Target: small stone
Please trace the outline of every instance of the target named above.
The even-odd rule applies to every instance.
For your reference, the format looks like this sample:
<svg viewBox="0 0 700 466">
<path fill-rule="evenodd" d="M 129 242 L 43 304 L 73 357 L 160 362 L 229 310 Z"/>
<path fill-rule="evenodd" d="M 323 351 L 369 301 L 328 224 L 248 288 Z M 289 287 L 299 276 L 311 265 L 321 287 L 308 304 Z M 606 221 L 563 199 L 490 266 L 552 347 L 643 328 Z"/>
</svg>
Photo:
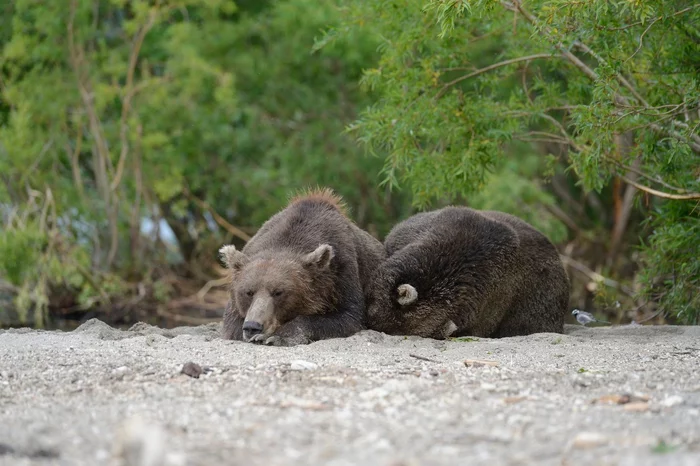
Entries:
<svg viewBox="0 0 700 466">
<path fill-rule="evenodd" d="M 592 432 L 581 432 L 574 437 L 572 444 L 573 448 L 582 449 L 592 448 L 604 445 L 608 443 L 608 438 L 604 435 L 600 433 Z"/>
<path fill-rule="evenodd" d="M 181 373 L 193 378 L 199 378 L 202 373 L 203 373 L 203 369 L 199 365 L 191 361 L 184 364 L 182 368 Z"/>
<path fill-rule="evenodd" d="M 626 393 L 620 394 L 606 395 L 602 396 L 597 399 L 593 400 L 592 403 L 609 404 L 615 404 L 624 405 L 629 403 L 642 402 L 648 402 L 650 398 L 648 395 L 638 394 L 631 394 Z"/>
<path fill-rule="evenodd" d="M 312 370 L 318 368 L 318 364 L 311 362 L 303 360 L 296 360 L 291 362 L 290 369 L 295 371 Z"/>
<path fill-rule="evenodd" d="M 112 372 L 113 377 L 117 380 L 122 380 L 129 370 L 129 368 L 125 366 L 121 366 L 121 367 L 114 369 Z"/>
<path fill-rule="evenodd" d="M 15 452 L 14 448 L 9 445 L 2 443 L 0 443 L 0 456 L 13 454 Z"/>
<path fill-rule="evenodd" d="M 526 396 L 512 396 L 508 397 L 504 397 L 502 401 L 506 404 L 515 404 L 528 399 L 528 397 Z"/>
<path fill-rule="evenodd" d="M 468 359 L 464 361 L 465 366 L 470 367 L 482 367 L 487 366 L 498 367 L 499 365 L 498 361 L 486 360 Z"/>
<path fill-rule="evenodd" d="M 660 405 L 664 407 L 671 407 L 682 404 L 684 401 L 682 397 L 677 395 L 670 395 L 672 396 L 667 396 L 664 400 L 660 401 Z"/>
<path fill-rule="evenodd" d="M 649 410 L 649 404 L 645 402 L 635 402 L 629 403 L 624 405 L 623 409 L 626 411 L 637 412 L 644 412 Z"/>
</svg>

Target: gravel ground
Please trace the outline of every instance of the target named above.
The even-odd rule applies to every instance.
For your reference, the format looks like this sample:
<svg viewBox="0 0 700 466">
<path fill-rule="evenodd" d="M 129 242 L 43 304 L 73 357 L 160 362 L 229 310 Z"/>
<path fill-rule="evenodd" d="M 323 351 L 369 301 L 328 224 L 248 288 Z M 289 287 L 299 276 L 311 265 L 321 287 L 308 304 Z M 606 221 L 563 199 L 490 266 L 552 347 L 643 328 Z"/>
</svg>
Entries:
<svg viewBox="0 0 700 466">
<path fill-rule="evenodd" d="M 700 327 L 666 327 L 632 326 L 605 328 L 567 327 L 566 335 L 542 334 L 514 338 L 449 341 L 387 336 L 373 331 L 362 332 L 350 338 L 329 340 L 292 348 L 265 347 L 218 339 L 219 325 L 162 329 L 139 323 L 128 331 L 114 329 L 95 319 L 70 332 L 18 329 L 0 331 L 0 465 L 58 464 L 63 465 L 272 465 L 303 464 L 408 466 L 426 464 L 511 465 L 700 465 Z M 465 360 L 488 360 L 481 364 Z"/>
</svg>

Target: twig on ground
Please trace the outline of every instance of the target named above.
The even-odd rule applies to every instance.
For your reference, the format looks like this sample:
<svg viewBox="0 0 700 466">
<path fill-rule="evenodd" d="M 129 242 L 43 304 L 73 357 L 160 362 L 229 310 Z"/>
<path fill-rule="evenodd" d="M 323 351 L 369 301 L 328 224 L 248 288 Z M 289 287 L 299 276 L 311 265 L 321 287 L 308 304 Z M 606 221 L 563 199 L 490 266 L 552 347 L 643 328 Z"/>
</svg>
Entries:
<svg viewBox="0 0 700 466">
<path fill-rule="evenodd" d="M 417 359 L 429 362 L 439 363 L 440 361 L 429 358 L 414 354 L 410 353 L 409 352 L 409 356 Z"/>
<path fill-rule="evenodd" d="M 464 361 L 465 366 L 470 367 L 475 367 L 488 366 L 495 367 L 499 366 L 499 365 L 498 361 L 484 360 L 470 359 L 468 359 Z"/>
</svg>

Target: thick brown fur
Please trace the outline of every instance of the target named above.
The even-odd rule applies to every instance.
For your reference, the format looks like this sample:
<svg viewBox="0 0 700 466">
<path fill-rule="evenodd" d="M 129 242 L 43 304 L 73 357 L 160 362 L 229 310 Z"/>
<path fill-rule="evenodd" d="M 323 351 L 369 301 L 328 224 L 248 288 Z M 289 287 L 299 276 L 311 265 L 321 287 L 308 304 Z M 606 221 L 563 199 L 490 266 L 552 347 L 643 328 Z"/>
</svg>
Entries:
<svg viewBox="0 0 700 466">
<path fill-rule="evenodd" d="M 349 217 L 348 207 L 342 198 L 336 194 L 329 188 L 316 187 L 316 188 L 303 189 L 297 192 L 294 196 L 290 198 L 288 206 L 301 201 L 318 201 L 332 205 L 340 212 L 347 217 Z"/>
<path fill-rule="evenodd" d="M 328 338 L 349 336 L 366 327 L 366 294 L 369 290 L 371 274 L 386 257 L 385 249 L 379 241 L 355 225 L 347 216 L 343 201 L 329 189 L 317 189 L 292 197 L 287 207 L 267 220 L 240 252 L 232 246 L 225 246 L 219 251 L 231 277 L 230 299 L 224 315 L 223 338 L 278 345 L 295 345 Z M 251 326 L 259 324 L 263 331 L 253 336 Z M 248 328 L 244 333 L 244 322 Z"/>
<path fill-rule="evenodd" d="M 476 210 L 464 207 L 448 207 L 440 210 L 418 214 L 395 226 L 384 241 L 389 256 L 373 277 L 374 284 L 368 300 L 368 324 L 370 328 L 388 333 L 438 338 L 457 336 L 504 337 L 544 332 L 562 333 L 569 299 L 569 281 L 556 249 L 548 239 L 529 224 L 514 216 L 500 212 Z"/>
</svg>

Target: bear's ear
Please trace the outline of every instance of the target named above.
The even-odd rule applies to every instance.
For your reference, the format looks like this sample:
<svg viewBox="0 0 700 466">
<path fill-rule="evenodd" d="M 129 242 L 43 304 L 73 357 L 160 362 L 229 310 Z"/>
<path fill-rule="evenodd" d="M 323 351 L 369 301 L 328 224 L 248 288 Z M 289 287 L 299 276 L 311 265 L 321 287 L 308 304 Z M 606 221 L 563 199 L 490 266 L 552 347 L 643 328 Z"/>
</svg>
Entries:
<svg viewBox="0 0 700 466">
<path fill-rule="evenodd" d="M 334 256 L 334 252 L 333 247 L 327 244 L 322 244 L 312 252 L 305 255 L 303 259 L 303 263 L 308 266 L 314 265 L 320 269 L 324 269 L 328 267 L 330 263 Z"/>
<path fill-rule="evenodd" d="M 397 301 L 400 305 L 404 306 L 413 303 L 418 297 L 418 293 L 416 289 L 412 285 L 408 284 L 403 284 L 397 287 L 398 297 Z"/>
<path fill-rule="evenodd" d="M 232 245 L 227 245 L 220 248 L 219 253 L 222 260 L 228 269 L 237 271 L 241 269 L 249 260 L 247 256 L 243 253 L 239 251 Z"/>
</svg>

